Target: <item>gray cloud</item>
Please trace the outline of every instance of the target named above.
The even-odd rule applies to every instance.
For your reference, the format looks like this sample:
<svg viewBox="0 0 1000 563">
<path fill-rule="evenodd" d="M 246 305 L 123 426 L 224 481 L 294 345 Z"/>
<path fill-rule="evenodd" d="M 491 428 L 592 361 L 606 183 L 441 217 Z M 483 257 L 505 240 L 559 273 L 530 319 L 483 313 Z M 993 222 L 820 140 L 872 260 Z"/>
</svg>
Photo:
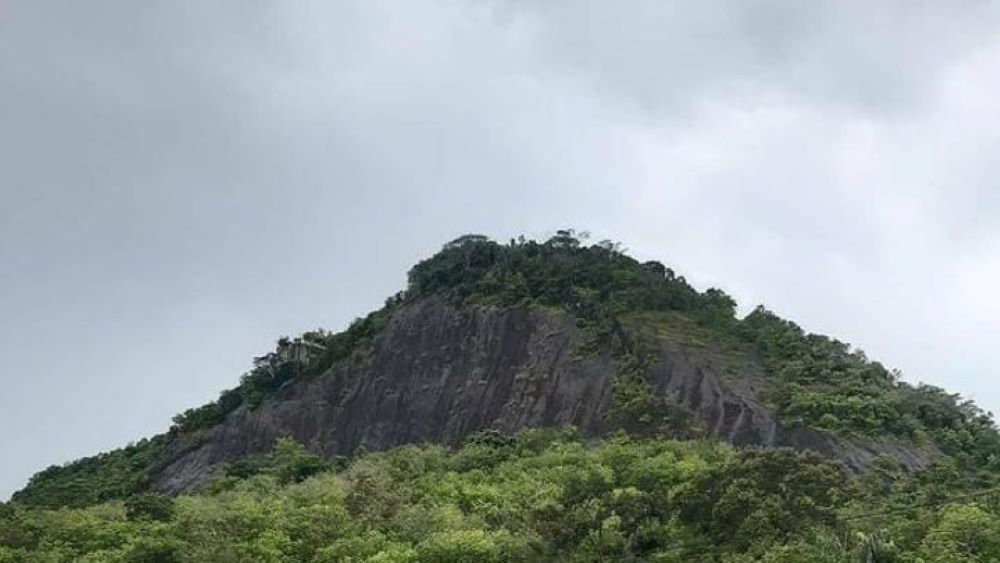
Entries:
<svg viewBox="0 0 1000 563">
<path fill-rule="evenodd" d="M 173 413 L 213 398 L 278 336 L 320 326 L 338 329 L 403 286 L 406 267 L 458 234 L 475 230 L 501 238 L 573 225 L 624 241 L 637 254 L 666 261 L 700 284 L 725 286 L 748 308 L 761 301 L 812 329 L 841 336 L 908 374 L 974 396 L 990 409 L 1000 405 L 1000 390 L 989 383 L 1000 364 L 994 350 L 1000 307 L 988 296 L 1000 277 L 1000 164 L 1000 48 L 997 3 L 818 3 L 780 2 L 634 3 L 628 9 L 597 2 L 396 3 L 128 2 L 107 0 L 82 6 L 67 2 L 7 2 L 0 23 L 0 333 L 4 393 L 0 393 L 0 497 L 38 469 L 165 429 Z"/>
<path fill-rule="evenodd" d="M 548 59 L 579 71 L 612 97 L 624 96 L 655 110 L 687 111 L 717 97 L 738 98 L 741 106 L 778 100 L 823 106 L 824 111 L 842 110 L 892 114 L 918 109 L 939 86 L 938 75 L 969 51 L 977 49 L 993 30 L 1000 9 L 995 3 L 961 2 L 950 4 L 883 2 L 854 3 L 832 2 L 797 3 L 784 0 L 757 0 L 749 2 L 707 1 L 693 9 L 689 3 L 642 0 L 626 11 L 614 4 L 596 1 L 516 2 L 517 8 L 527 13 Z"/>
</svg>

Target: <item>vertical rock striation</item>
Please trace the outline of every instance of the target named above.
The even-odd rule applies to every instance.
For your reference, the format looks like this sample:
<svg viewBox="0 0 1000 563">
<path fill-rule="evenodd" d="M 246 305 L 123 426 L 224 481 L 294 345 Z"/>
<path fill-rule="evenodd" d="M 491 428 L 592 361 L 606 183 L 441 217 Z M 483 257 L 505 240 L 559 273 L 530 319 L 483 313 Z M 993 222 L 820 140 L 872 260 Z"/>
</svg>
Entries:
<svg viewBox="0 0 1000 563">
<path fill-rule="evenodd" d="M 153 487 L 172 494 L 196 488 L 225 463 L 249 455 L 266 453 L 277 438 L 288 435 L 326 457 L 349 454 L 358 448 L 383 449 L 402 444 L 426 442 L 453 444 L 479 429 L 496 428 L 512 431 L 529 427 L 577 426 L 586 435 L 597 436 L 610 430 L 606 417 L 616 373 L 615 361 L 608 352 L 581 356 L 577 351 L 583 336 L 565 313 L 539 308 L 454 307 L 431 297 L 400 308 L 369 349 L 317 376 L 292 382 L 257 408 L 240 407 L 213 428 L 176 436 L 151 470 Z M 760 400 L 758 391 L 766 386 L 759 366 L 751 358 L 729 367 L 714 354 L 663 338 L 657 339 L 654 364 L 648 375 L 655 389 L 692 412 L 711 435 L 738 445 L 788 446 L 814 450 L 840 458 L 850 469 L 859 469 L 881 453 L 888 453 L 909 467 L 925 466 L 933 455 L 897 445 L 848 442 L 815 430 L 784 428 Z"/>
</svg>

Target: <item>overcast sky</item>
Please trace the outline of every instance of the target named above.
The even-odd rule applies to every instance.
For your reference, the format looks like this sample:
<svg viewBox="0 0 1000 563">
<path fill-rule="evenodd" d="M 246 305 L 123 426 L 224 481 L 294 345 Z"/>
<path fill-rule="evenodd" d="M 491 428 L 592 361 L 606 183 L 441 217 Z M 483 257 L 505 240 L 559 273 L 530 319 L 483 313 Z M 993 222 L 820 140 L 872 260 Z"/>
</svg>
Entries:
<svg viewBox="0 0 1000 563">
<path fill-rule="evenodd" d="M 407 267 L 462 233 L 544 236 L 567 225 L 620 241 L 638 258 L 662 260 L 702 288 L 718 284 L 736 297 L 744 311 L 761 302 L 810 330 L 839 336 L 907 375 L 971 396 L 990 411 L 1000 405 L 1000 2 L 815 2 L 343 1 L 1 1 L 0 15 L 0 499 L 38 470 L 167 429 L 172 414 L 215 398 L 280 337 L 320 326 L 338 330 L 404 286 Z"/>
</svg>

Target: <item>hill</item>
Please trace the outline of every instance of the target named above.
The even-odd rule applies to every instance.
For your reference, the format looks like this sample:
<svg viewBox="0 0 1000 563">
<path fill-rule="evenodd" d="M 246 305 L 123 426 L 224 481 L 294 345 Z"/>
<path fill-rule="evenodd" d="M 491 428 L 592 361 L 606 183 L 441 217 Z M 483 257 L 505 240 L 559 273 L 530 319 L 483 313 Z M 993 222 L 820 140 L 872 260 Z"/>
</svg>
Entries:
<svg viewBox="0 0 1000 563">
<path fill-rule="evenodd" d="M 996 546 L 978 536 L 1000 525 L 992 509 L 977 495 L 994 487 L 1000 457 L 1000 438 L 989 415 L 938 388 L 912 384 L 843 342 L 807 332 L 761 307 L 738 319 L 734 301 L 720 289 L 697 290 L 659 262 L 637 262 L 608 240 L 587 246 L 570 230 L 545 241 L 515 240 L 503 245 L 474 234 L 458 239 L 410 270 L 408 288 L 340 334 L 319 330 L 279 341 L 274 351 L 255 359 L 253 369 L 214 402 L 179 414 L 168 432 L 128 447 L 38 473 L 0 515 L 0 558 L 30 557 L 52 547 L 47 530 L 24 539 L 26 522 L 50 521 L 61 530 L 72 517 L 122 532 L 102 545 L 67 547 L 70 559 L 92 552 L 108 558 L 161 551 L 173 560 L 273 560 L 253 550 L 263 549 L 277 560 L 341 560 L 348 555 L 388 560 L 626 559 L 690 560 L 696 552 L 712 561 L 788 557 L 780 560 L 851 560 L 860 550 L 900 558 L 961 553 L 975 558 Z M 205 510 L 224 520 L 244 517 L 241 502 L 322 528 L 306 540 L 292 524 L 224 525 L 222 552 L 193 535 Z M 898 516 L 863 522 L 858 516 L 876 507 L 924 518 L 908 528 Z M 941 525 L 955 534 L 934 544 Z"/>
</svg>

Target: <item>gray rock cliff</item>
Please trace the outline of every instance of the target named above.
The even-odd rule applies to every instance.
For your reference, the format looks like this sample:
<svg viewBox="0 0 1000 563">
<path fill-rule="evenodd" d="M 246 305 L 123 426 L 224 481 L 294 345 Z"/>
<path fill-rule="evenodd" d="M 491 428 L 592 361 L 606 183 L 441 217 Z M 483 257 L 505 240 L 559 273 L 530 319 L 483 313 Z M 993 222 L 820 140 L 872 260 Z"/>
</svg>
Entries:
<svg viewBox="0 0 1000 563">
<path fill-rule="evenodd" d="M 611 429 L 605 415 L 611 400 L 617 365 L 609 353 L 582 355 L 576 352 L 582 336 L 567 314 L 539 308 L 452 307 L 437 299 L 425 299 L 399 308 L 366 355 L 339 363 L 321 375 L 292 382 L 257 408 L 240 407 L 212 428 L 175 437 L 151 470 L 153 488 L 174 494 L 200 486 L 225 463 L 247 455 L 266 453 L 277 438 L 288 435 L 326 457 L 350 454 L 358 448 L 383 449 L 402 444 L 426 442 L 456 444 L 472 432 L 490 427 L 512 431 L 529 427 L 575 426 L 586 435 L 597 436 Z M 933 459 L 935 453 L 897 444 L 848 441 L 809 428 L 784 428 L 758 397 L 766 384 L 760 367 L 750 356 L 734 364 L 667 335 L 656 339 L 655 363 L 648 374 L 656 390 L 693 413 L 709 434 L 737 445 L 790 446 L 799 449 L 813 449 L 841 460 L 848 469 L 859 470 L 880 454 L 889 455 L 910 469 L 923 467 Z"/>
</svg>

